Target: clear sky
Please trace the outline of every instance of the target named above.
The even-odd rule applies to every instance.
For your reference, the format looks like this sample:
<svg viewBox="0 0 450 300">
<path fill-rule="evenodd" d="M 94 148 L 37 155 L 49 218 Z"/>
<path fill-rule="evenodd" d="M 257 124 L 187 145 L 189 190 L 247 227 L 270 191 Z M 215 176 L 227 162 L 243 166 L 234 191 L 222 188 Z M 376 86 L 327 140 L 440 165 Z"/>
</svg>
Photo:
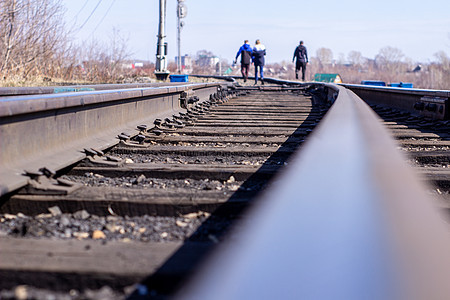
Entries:
<svg viewBox="0 0 450 300">
<path fill-rule="evenodd" d="M 416 62 L 435 61 L 434 52 L 443 51 L 450 57 L 450 0 L 382 0 L 372 1 L 350 0 L 317 0 L 313 1 L 291 0 L 264 0 L 256 1 L 234 0 L 217 1 L 213 0 L 185 0 L 187 15 L 182 33 L 181 53 L 195 55 L 197 51 L 205 49 L 231 62 L 244 39 L 249 39 L 253 46 L 255 39 L 260 39 L 267 49 L 266 61 L 271 62 L 291 61 L 294 50 L 300 40 L 304 40 L 310 57 L 316 55 L 316 49 L 323 47 L 331 49 L 336 60 L 341 53 L 346 57 L 351 50 L 362 52 L 363 57 L 374 58 L 381 48 L 388 46 L 400 49 L 404 55 Z M 74 29 L 75 38 L 80 41 L 94 38 L 106 42 L 111 38 L 114 26 L 128 41 L 128 46 L 133 58 L 155 61 L 158 24 L 159 0 L 61 0 L 66 8 L 66 24 Z M 169 46 L 169 59 L 173 60 L 177 54 L 176 33 L 176 0 L 167 0 L 167 39 Z"/>
</svg>

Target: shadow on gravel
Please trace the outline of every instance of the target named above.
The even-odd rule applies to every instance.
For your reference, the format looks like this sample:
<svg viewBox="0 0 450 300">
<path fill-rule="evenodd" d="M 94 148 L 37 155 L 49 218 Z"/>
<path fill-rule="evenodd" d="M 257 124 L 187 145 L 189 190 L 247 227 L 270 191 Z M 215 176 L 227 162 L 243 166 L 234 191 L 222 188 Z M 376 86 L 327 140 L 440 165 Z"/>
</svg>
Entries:
<svg viewBox="0 0 450 300">
<path fill-rule="evenodd" d="M 129 299 L 163 299 L 170 298 L 182 286 L 210 255 L 216 247 L 220 247 L 220 241 L 224 240 L 240 218 L 254 205 L 264 188 L 268 186 L 273 176 L 268 177 L 257 171 L 244 182 L 239 190 L 234 193 L 227 202 L 217 209 L 211 215 L 169 260 L 151 276 L 142 281 L 134 293 L 130 295 Z M 321 96 L 319 90 L 309 89 L 306 94 L 297 92 L 300 96 L 305 95 L 311 100 L 312 108 L 311 114 L 307 118 L 283 144 L 278 151 L 271 156 L 262 166 L 277 166 L 277 170 L 287 163 L 290 157 L 301 145 L 304 139 L 314 128 L 325 114 L 329 107 L 320 103 Z M 253 190 L 256 184 L 259 188 L 249 198 L 247 190 Z M 293 152 L 280 151 L 288 148 Z M 248 201 L 243 204 L 242 198 Z"/>
</svg>

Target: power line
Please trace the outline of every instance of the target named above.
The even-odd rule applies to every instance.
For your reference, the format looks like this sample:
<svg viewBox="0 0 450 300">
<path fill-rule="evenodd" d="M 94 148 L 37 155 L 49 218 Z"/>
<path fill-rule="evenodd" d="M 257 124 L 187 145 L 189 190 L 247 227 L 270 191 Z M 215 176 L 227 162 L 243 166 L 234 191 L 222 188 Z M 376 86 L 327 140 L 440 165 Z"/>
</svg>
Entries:
<svg viewBox="0 0 450 300">
<path fill-rule="evenodd" d="M 73 20 L 76 20 L 79 15 L 83 9 L 84 9 L 87 4 L 89 0 L 86 0 L 82 7 L 80 9 L 74 17 Z"/>
<path fill-rule="evenodd" d="M 85 21 L 78 29 L 79 30 L 81 30 L 88 21 L 92 16 L 102 1 L 103 0 L 99 0 L 99 1 L 91 13 Z"/>
<path fill-rule="evenodd" d="M 111 4 L 105 13 L 102 18 L 96 26 L 89 36 L 89 38 L 91 37 L 103 21 L 108 14 L 110 10 L 116 1 L 117 0 L 113 0 Z"/>
</svg>

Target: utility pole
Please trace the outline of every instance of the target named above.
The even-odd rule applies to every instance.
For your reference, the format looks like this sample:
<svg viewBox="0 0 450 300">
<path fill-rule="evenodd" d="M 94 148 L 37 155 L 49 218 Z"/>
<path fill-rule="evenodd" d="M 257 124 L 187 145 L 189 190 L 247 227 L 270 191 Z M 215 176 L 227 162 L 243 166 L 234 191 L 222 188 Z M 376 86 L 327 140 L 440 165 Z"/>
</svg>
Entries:
<svg viewBox="0 0 450 300">
<path fill-rule="evenodd" d="M 158 80 L 166 80 L 170 72 L 167 69 L 167 44 L 165 41 L 165 28 L 166 6 L 166 0 L 159 0 L 159 7 L 160 8 L 159 15 L 159 24 L 157 48 L 156 57 L 156 62 L 155 75 Z"/>
<path fill-rule="evenodd" d="M 177 63 L 178 73 L 181 73 L 181 30 L 184 26 L 184 22 L 181 19 L 186 17 L 187 13 L 187 9 L 184 3 L 183 4 L 184 0 L 177 0 L 177 38 L 178 54 L 178 58 Z"/>
</svg>

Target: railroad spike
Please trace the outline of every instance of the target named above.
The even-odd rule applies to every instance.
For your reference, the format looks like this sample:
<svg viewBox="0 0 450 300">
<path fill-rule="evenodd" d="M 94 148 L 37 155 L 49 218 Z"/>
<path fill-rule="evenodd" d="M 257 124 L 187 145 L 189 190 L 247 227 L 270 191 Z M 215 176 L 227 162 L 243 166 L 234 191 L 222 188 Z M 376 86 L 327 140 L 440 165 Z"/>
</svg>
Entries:
<svg viewBox="0 0 450 300">
<path fill-rule="evenodd" d="M 130 137 L 122 134 L 121 134 L 119 135 L 118 136 L 119 140 L 124 141 L 128 140 L 129 138 Z"/>
<path fill-rule="evenodd" d="M 84 151 L 87 156 L 92 156 L 97 155 L 97 152 L 95 150 L 91 149 L 86 149 L 85 147 Z"/>
<path fill-rule="evenodd" d="M 44 174 L 42 171 L 38 171 L 24 170 L 25 174 L 24 175 L 29 177 L 34 178 L 41 176 L 45 175 Z"/>
<path fill-rule="evenodd" d="M 135 139 L 138 143 L 139 141 L 139 144 L 143 144 L 146 137 L 143 135 L 140 134 L 136 136 Z"/>
<path fill-rule="evenodd" d="M 92 148 L 90 148 L 91 150 L 96 152 L 98 154 L 96 155 L 103 156 L 104 156 L 104 152 L 100 150 Z"/>
<path fill-rule="evenodd" d="M 56 173 L 56 172 L 46 167 L 42 167 L 38 172 L 33 172 L 25 171 L 27 176 L 31 178 L 28 182 L 28 184 L 24 189 L 26 193 L 34 195 L 68 195 L 73 191 L 81 187 L 81 184 L 62 179 L 54 179 L 53 177 Z"/>
<path fill-rule="evenodd" d="M 147 125 L 143 124 L 142 125 L 138 125 L 137 128 L 141 131 L 146 131 L 147 129 Z"/>
<path fill-rule="evenodd" d="M 158 136 L 164 133 L 162 130 L 157 129 L 155 130 L 151 131 Z"/>
</svg>

